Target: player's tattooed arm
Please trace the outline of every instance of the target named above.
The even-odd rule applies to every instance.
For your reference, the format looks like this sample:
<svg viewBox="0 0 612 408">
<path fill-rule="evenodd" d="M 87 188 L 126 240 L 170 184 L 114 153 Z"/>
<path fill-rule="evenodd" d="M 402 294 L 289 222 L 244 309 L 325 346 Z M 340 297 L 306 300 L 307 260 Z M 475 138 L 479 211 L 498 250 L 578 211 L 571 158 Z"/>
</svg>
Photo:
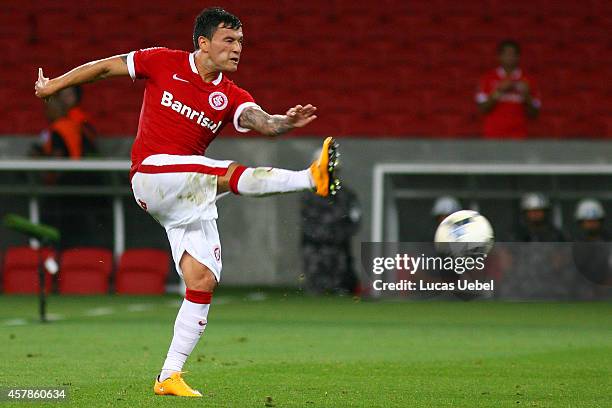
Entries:
<svg viewBox="0 0 612 408">
<path fill-rule="evenodd" d="M 129 76 L 127 61 L 127 54 L 123 54 L 96 61 L 89 62 L 73 69 L 70 71 L 56 78 L 51 79 L 44 76 L 41 68 L 39 68 L 37 81 L 35 83 L 35 93 L 38 98 L 46 98 L 63 89 L 73 86 L 96 81 L 107 78 L 119 76 Z"/>
<path fill-rule="evenodd" d="M 271 136 L 280 135 L 285 133 L 292 129 L 292 128 L 287 119 L 286 115 L 271 115 L 260 109 L 256 108 L 246 108 L 240 116 L 239 123 L 241 127 L 254 130 L 262 134 Z"/>
<path fill-rule="evenodd" d="M 276 136 L 284 134 L 294 128 L 303 127 L 317 118 L 314 114 L 317 108 L 309 104 L 305 106 L 298 105 L 288 110 L 285 115 L 271 115 L 258 108 L 252 107 L 244 110 L 239 119 L 239 125 L 245 128 L 254 130 L 262 134 L 272 136 Z"/>
</svg>

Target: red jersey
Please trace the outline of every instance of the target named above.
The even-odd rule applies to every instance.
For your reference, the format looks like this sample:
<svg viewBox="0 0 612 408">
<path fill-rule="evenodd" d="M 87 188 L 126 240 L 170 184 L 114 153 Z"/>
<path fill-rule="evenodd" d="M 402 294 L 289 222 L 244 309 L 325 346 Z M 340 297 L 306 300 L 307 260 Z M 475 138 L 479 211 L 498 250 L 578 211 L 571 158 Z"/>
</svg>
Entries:
<svg viewBox="0 0 612 408">
<path fill-rule="evenodd" d="M 239 126 L 238 119 L 245 108 L 253 106 L 258 107 L 249 93 L 236 85 L 220 73 L 217 79 L 209 83 L 203 81 L 198 72 L 195 64 L 194 53 L 163 48 L 150 48 L 129 53 L 127 59 L 129 73 L 133 80 L 140 78 L 146 79 L 144 96 L 136 138 L 132 148 L 132 163 L 130 175 L 133 175 L 142 161 L 150 155 L 159 154 L 186 155 L 203 155 L 208 146 L 220 131 L 231 120 L 238 132 L 245 132 L 249 130 Z"/>
<path fill-rule="evenodd" d="M 515 85 L 509 91 L 503 94 L 490 112 L 485 115 L 483 137 L 490 138 L 508 137 L 513 138 L 525 138 L 527 135 L 527 116 L 524 105 L 524 98 Z M 476 95 L 476 102 L 481 103 L 486 101 L 489 96 L 496 88 L 499 82 L 508 79 L 516 83 L 520 81 L 524 81 L 528 83 L 534 106 L 540 108 L 540 95 L 535 83 L 531 77 L 527 76 L 519 68 L 508 75 L 503 68 L 499 67 L 484 75 L 481 79 L 478 91 Z"/>
</svg>

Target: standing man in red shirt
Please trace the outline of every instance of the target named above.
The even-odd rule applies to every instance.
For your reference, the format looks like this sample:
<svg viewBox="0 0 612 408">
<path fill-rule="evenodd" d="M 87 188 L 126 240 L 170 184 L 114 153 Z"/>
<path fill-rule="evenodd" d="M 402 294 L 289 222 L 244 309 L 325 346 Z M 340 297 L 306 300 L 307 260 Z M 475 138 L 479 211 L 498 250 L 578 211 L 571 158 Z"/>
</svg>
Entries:
<svg viewBox="0 0 612 408">
<path fill-rule="evenodd" d="M 533 79 L 525 74 L 519 66 L 520 54 L 520 47 L 518 43 L 512 40 L 505 40 L 500 42 L 497 48 L 500 66 L 484 75 L 481 79 L 478 91 L 475 98 L 481 112 L 485 114 L 483 134 L 485 138 L 510 138 L 521 139 L 527 137 L 527 118 L 537 118 L 541 105 L 539 92 Z"/>
<path fill-rule="evenodd" d="M 251 95 L 228 79 L 224 73 L 236 71 L 240 60 L 243 40 L 242 24 L 237 17 L 218 7 L 205 9 L 196 17 L 193 34 L 194 53 L 155 47 L 87 63 L 55 79 L 44 78 L 41 68 L 35 87 L 37 97 L 46 98 L 64 88 L 111 77 L 123 76 L 145 80 L 145 90 L 136 139 L 132 148 L 131 184 L 136 202 L 166 229 L 176 267 L 187 287 L 185 298 L 176 318 L 173 337 L 164 365 L 154 384 L 155 394 L 201 397 L 201 393 L 188 386 L 181 376 L 183 365 L 205 330 L 212 294 L 220 279 L 221 267 L 221 248 L 216 222 L 217 215 L 216 198 L 226 192 L 249 196 L 259 196 L 309 190 L 323 196 L 335 193 L 340 186 L 335 174 L 337 146 L 332 138 L 326 138 L 320 157 L 308 168 L 299 172 L 269 167 L 250 168 L 229 160 L 214 160 L 204 156 L 206 149 L 225 125 L 231 123 L 239 133 L 254 130 L 265 135 L 276 136 L 306 125 L 316 119 L 314 105 L 295 105 L 283 115 L 270 115 L 257 105 Z"/>
</svg>

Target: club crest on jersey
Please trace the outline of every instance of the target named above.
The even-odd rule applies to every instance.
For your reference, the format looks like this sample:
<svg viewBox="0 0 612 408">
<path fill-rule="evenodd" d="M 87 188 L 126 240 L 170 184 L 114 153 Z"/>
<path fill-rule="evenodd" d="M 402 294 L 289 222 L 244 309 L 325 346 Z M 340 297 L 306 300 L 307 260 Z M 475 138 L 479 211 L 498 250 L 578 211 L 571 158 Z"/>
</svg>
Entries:
<svg viewBox="0 0 612 408">
<path fill-rule="evenodd" d="M 218 91 L 210 94 L 208 99 L 211 107 L 216 110 L 222 110 L 226 108 L 228 104 L 228 101 L 227 96 L 223 93 Z"/>
<path fill-rule="evenodd" d="M 206 116 L 204 112 L 197 110 L 174 99 L 173 94 L 167 91 L 164 91 L 161 100 L 161 105 L 167 107 L 184 116 L 190 120 L 194 121 L 201 126 L 210 129 L 213 133 L 220 129 L 222 121 L 216 123 Z"/>
</svg>

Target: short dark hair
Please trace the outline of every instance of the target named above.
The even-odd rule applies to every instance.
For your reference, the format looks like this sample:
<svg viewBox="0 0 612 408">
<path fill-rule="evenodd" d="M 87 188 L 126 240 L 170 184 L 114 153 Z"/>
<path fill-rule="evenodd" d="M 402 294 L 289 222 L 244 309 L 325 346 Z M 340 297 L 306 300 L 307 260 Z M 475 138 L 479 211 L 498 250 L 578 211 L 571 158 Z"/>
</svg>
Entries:
<svg viewBox="0 0 612 408">
<path fill-rule="evenodd" d="M 211 7 L 203 10 L 195 19 L 193 35 L 193 42 L 196 50 L 199 48 L 198 39 L 201 35 L 210 40 L 212 40 L 214 33 L 222 22 L 225 28 L 234 29 L 239 29 L 242 25 L 241 21 L 234 15 L 219 7 Z"/>
<path fill-rule="evenodd" d="M 500 41 L 497 46 L 497 53 L 500 54 L 504 51 L 505 48 L 509 47 L 513 48 L 516 52 L 516 53 L 520 55 L 521 51 L 520 46 L 518 42 L 512 39 L 507 39 Z"/>
</svg>

